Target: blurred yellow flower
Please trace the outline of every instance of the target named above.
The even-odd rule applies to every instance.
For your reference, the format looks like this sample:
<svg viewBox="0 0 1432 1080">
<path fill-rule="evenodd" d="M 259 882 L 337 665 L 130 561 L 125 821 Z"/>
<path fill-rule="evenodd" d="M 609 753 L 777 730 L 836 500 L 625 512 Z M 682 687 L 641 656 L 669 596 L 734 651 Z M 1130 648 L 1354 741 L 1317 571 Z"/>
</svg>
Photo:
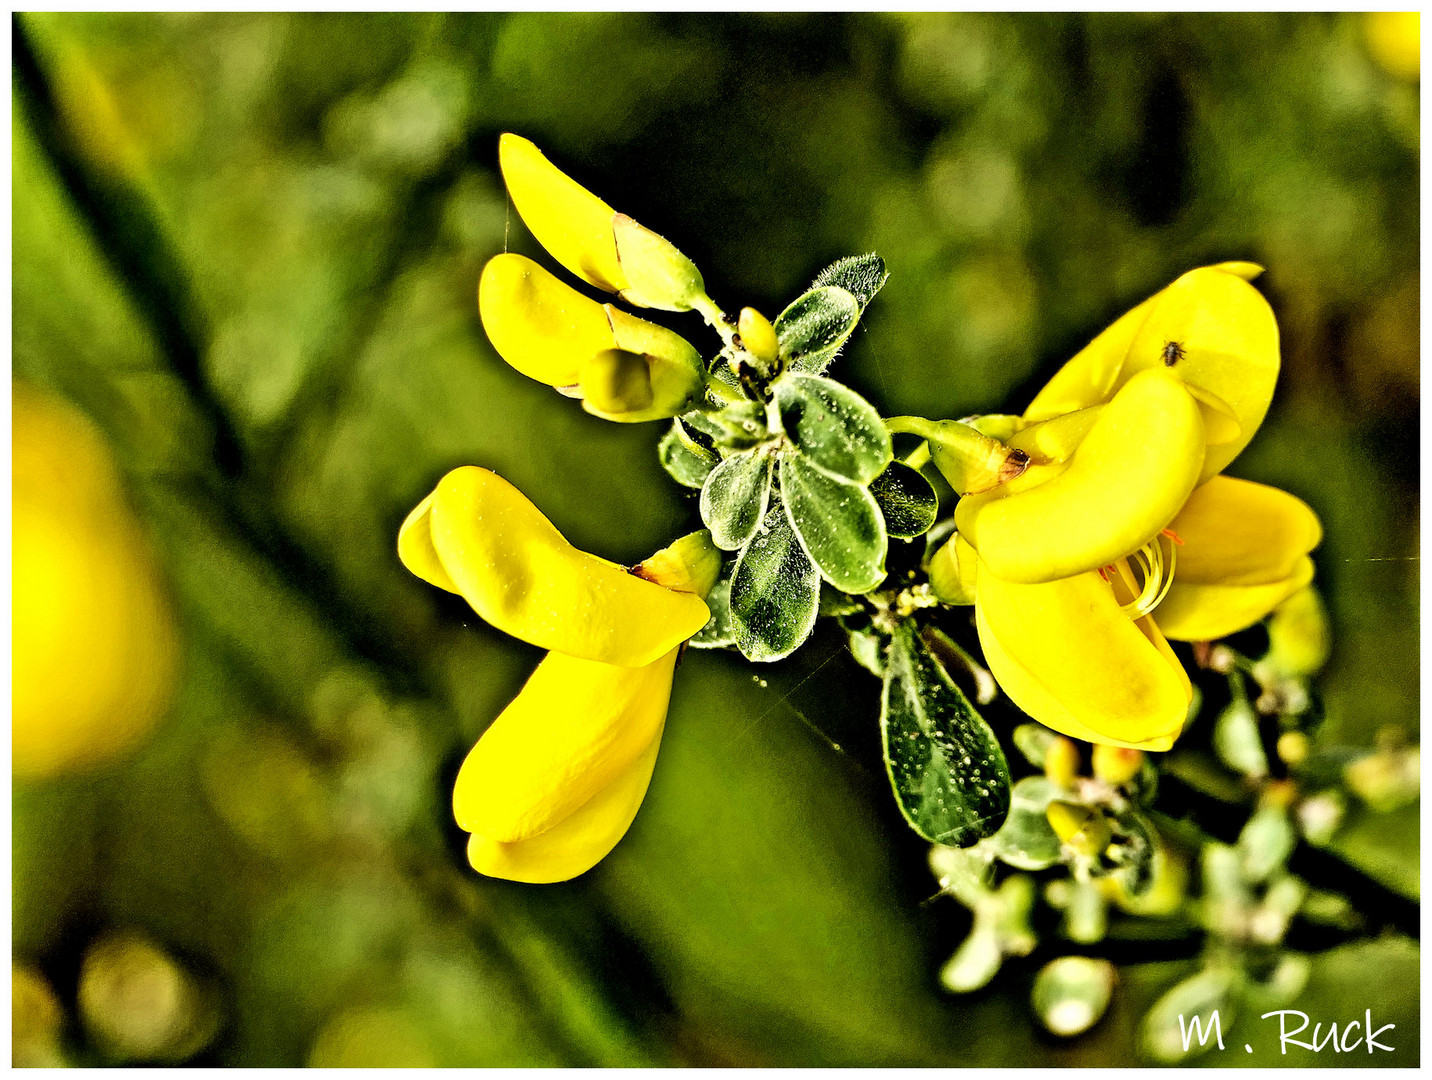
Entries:
<svg viewBox="0 0 1432 1080">
<path fill-rule="evenodd" d="M 633 821 L 651 778 L 665 720 L 678 648 L 709 620 L 703 597 L 714 582 L 719 562 L 704 533 L 692 534 L 630 571 L 572 547 L 530 501 L 513 486 L 487 470 L 464 466 L 446 475 L 403 523 L 397 547 L 406 567 L 424 580 L 465 597 L 479 615 L 500 629 L 552 651 L 468 755 L 454 785 L 454 814 L 460 826 L 472 834 L 467 854 L 475 870 L 491 876 L 536 883 L 567 880 L 590 869 L 613 848 Z"/>
<path fill-rule="evenodd" d="M 1299 499 L 1273 488 L 1216 475 L 1248 443 L 1268 408 L 1279 365 L 1277 328 L 1266 302 L 1246 281 L 1258 271 L 1249 264 L 1225 264 L 1192 271 L 1117 321 L 1064 366 L 1037 395 L 1009 443 L 1031 456 L 1027 472 L 991 491 L 962 498 L 956 509 L 957 540 L 938 553 L 931 570 L 951 599 L 973 596 L 978 632 L 991 672 L 1016 704 L 1048 727 L 1094 743 L 1166 751 L 1181 731 L 1192 692 L 1188 677 L 1166 641 L 1216 638 L 1249 626 L 1308 583 L 1314 572 L 1308 554 L 1322 537 L 1317 516 Z"/>
<path fill-rule="evenodd" d="M 18 380 L 13 387 L 12 768 L 17 776 L 42 778 L 98 767 L 134 749 L 158 722 L 171 700 L 176 672 L 176 631 L 152 558 L 130 508 L 108 450 L 92 424 L 65 403 Z"/>
<path fill-rule="evenodd" d="M 1364 33 L 1371 53 L 1376 61 L 1390 74 L 1411 81 L 1420 80 L 1420 11 L 1364 12 Z"/>
</svg>

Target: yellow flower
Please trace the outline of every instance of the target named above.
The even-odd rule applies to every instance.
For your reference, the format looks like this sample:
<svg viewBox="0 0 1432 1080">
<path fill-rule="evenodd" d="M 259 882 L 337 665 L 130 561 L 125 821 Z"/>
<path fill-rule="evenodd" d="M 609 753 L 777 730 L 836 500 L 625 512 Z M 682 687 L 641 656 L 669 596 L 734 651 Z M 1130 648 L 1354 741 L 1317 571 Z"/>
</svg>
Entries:
<svg viewBox="0 0 1432 1080">
<path fill-rule="evenodd" d="M 612 421 L 635 422 L 679 416 L 699 401 L 706 382 L 705 366 L 697 350 L 673 331 L 588 299 L 521 255 L 502 254 L 485 266 L 478 293 L 483 324 L 500 356 L 522 373 L 582 399 L 587 411 Z M 694 308 L 714 312 L 697 268 L 668 242 L 607 205 L 552 165 L 530 141 L 506 133 L 500 140 L 499 159 L 511 198 L 532 232 L 558 262 L 585 281 L 637 305 L 682 311 Z"/>
<path fill-rule="evenodd" d="M 990 492 L 963 497 L 956 510 L 957 537 L 932 563 L 932 582 L 949 599 L 974 597 L 978 631 L 991 671 L 1013 701 L 1037 720 L 1069 736 L 1102 744 L 1166 751 L 1182 729 L 1192 686 L 1166 640 L 1206 640 L 1248 627 L 1310 581 L 1313 569 L 1308 554 L 1321 538 L 1320 523 L 1307 504 L 1277 489 L 1217 475 L 1248 442 L 1267 411 L 1279 365 L 1276 323 L 1265 301 L 1246 281 L 1258 271 L 1248 264 L 1225 264 L 1192 271 L 1121 318 L 1064 366 L 1037 395 L 1008 444 L 1030 454 L 1027 472 Z"/>
<path fill-rule="evenodd" d="M 479 288 L 479 312 L 492 344 L 502 358 L 524 375 L 583 399 L 584 409 L 607 420 L 637 422 L 680 415 L 697 403 L 705 384 L 704 366 L 697 350 L 673 331 L 587 298 L 523 256 L 503 253 L 485 266 Z"/>
<path fill-rule="evenodd" d="M 1362 16 L 1364 33 L 1370 51 L 1378 63 L 1389 73 L 1409 81 L 1417 81 L 1420 77 L 1420 11 L 1368 12 Z"/>
<path fill-rule="evenodd" d="M 135 749 L 156 725 L 172 700 L 177 664 L 177 643 L 173 618 L 149 550 L 135 520 L 107 447 L 89 421 L 62 402 L 17 380 L 13 390 L 12 765 L 15 775 L 43 778 L 94 768 Z"/>
<path fill-rule="evenodd" d="M 446 475 L 403 523 L 397 548 L 405 567 L 431 584 L 462 595 L 482 618 L 514 636 L 551 650 L 519 694 L 482 736 L 463 764 L 454 789 L 454 814 L 460 826 L 472 834 L 468 854 L 474 868 L 487 875 L 528 882 L 561 882 L 589 870 L 616 845 L 633 820 L 649 784 L 665 720 L 678 648 L 709 620 L 703 598 L 715 579 L 715 553 L 701 533 L 682 539 L 632 571 L 573 548 L 531 502 L 513 486 L 487 470 L 464 466 Z"/>
</svg>

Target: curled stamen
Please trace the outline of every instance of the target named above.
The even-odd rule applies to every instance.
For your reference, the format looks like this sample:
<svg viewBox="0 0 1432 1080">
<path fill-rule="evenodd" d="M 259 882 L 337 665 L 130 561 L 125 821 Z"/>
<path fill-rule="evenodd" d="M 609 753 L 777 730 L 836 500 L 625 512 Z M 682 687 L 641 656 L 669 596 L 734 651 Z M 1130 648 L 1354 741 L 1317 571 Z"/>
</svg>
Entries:
<svg viewBox="0 0 1432 1080">
<path fill-rule="evenodd" d="M 1176 563 L 1176 546 L 1184 542 L 1170 530 L 1163 530 L 1160 535 L 1130 555 L 1129 560 L 1137 563 L 1142 580 L 1142 586 L 1138 595 L 1131 601 L 1120 606 L 1122 610 L 1133 619 L 1142 618 L 1154 610 L 1167 595 L 1172 584 Z M 1170 540 L 1166 555 L 1161 538 L 1166 536 Z"/>
</svg>

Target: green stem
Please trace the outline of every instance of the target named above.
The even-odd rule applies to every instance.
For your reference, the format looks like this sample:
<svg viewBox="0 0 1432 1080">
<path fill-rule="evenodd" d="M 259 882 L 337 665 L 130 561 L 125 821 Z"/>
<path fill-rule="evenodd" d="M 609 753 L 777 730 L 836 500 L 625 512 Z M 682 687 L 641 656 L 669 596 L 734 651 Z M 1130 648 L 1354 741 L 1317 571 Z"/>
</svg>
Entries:
<svg viewBox="0 0 1432 1080">
<path fill-rule="evenodd" d="M 892 433 L 901 433 L 917 435 L 922 438 L 929 439 L 937 437 L 939 432 L 939 425 L 934 421 L 919 417 L 902 416 L 889 418 L 884 421 L 886 428 Z"/>
<path fill-rule="evenodd" d="M 700 314 L 718 333 L 727 347 L 734 347 L 736 328 L 703 290 L 691 298 L 691 307 Z"/>
</svg>

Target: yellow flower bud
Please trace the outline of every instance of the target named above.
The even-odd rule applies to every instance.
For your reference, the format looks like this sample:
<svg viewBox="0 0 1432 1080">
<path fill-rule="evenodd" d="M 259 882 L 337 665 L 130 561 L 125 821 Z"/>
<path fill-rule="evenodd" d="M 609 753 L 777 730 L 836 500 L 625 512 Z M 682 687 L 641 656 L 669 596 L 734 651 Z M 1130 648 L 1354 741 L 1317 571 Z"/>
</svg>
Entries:
<svg viewBox="0 0 1432 1080">
<path fill-rule="evenodd" d="M 520 216 L 542 246 L 567 269 L 594 286 L 615 293 L 627 288 L 628 280 L 618 258 L 612 223 L 614 212 L 612 208 L 551 164 L 536 146 L 528 140 L 509 133 L 500 137 L 499 164 L 510 195 Z"/>
<path fill-rule="evenodd" d="M 1048 805 L 1046 817 L 1056 834 L 1071 850 L 1086 856 L 1097 856 L 1102 854 L 1108 846 L 1112 837 L 1111 827 L 1101 811 L 1082 805 L 1055 799 Z"/>
<path fill-rule="evenodd" d="M 957 533 L 938 549 L 931 559 L 928 573 L 932 591 L 943 602 L 955 605 L 969 605 L 975 603 L 977 556 L 973 549 Z"/>
<path fill-rule="evenodd" d="M 1275 608 L 1268 623 L 1270 651 L 1263 661 L 1284 676 L 1295 678 L 1308 676 L 1315 673 L 1326 663 L 1331 647 L 1327 614 L 1315 587 L 1307 586 L 1295 592 Z"/>
<path fill-rule="evenodd" d="M 1051 742 L 1045 753 L 1044 768 L 1046 777 L 1055 784 L 1063 788 L 1069 788 L 1078 775 L 1080 762 L 1079 750 L 1072 740 L 1057 735 Z"/>
<path fill-rule="evenodd" d="M 1143 752 L 1136 749 L 1096 743 L 1092 752 L 1092 767 L 1095 776 L 1109 784 L 1120 785 L 1127 783 L 1139 773 L 1144 760 Z"/>
<path fill-rule="evenodd" d="M 612 222 L 619 262 L 629 284 L 619 292 L 623 299 L 639 306 L 675 311 L 691 310 L 697 297 L 704 296 L 704 280 L 695 265 L 670 242 L 624 214 L 615 214 Z"/>
<path fill-rule="evenodd" d="M 761 313 L 750 307 L 741 309 L 738 321 L 738 331 L 743 347 L 761 362 L 768 365 L 774 364 L 778 357 L 779 344 L 773 326 Z"/>
</svg>

